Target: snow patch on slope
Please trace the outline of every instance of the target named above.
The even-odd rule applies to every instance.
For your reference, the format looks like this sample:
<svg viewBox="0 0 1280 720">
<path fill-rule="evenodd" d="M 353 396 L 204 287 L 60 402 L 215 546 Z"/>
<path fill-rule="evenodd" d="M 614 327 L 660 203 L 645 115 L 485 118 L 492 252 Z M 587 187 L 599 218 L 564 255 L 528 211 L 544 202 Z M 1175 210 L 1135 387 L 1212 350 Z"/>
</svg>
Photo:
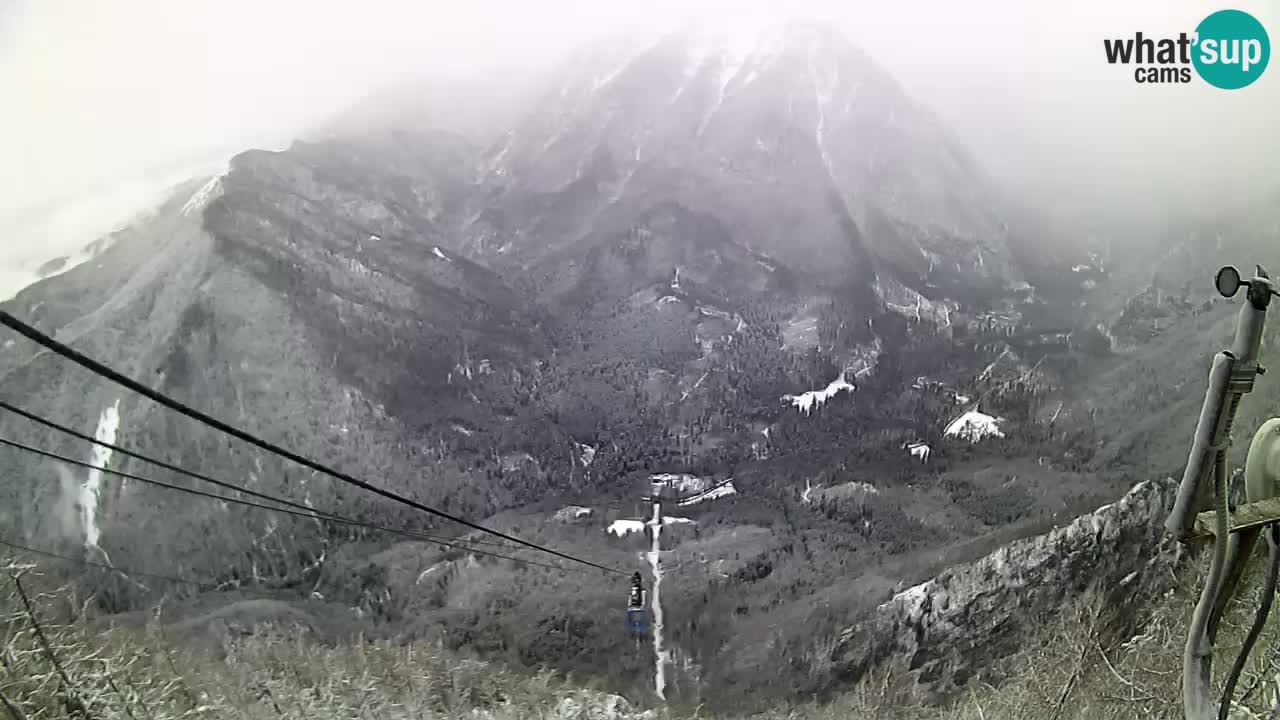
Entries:
<svg viewBox="0 0 1280 720">
<path fill-rule="evenodd" d="M 187 216 L 203 211 L 210 201 L 215 198 L 221 189 L 222 175 L 217 175 L 208 181 L 193 193 L 191 197 L 185 202 L 181 209 L 181 214 Z"/>
<path fill-rule="evenodd" d="M 952 324 L 951 315 L 958 309 L 958 305 L 945 301 L 931 301 L 912 289 L 891 278 L 884 280 L 878 277 L 873 284 L 873 290 L 887 309 L 898 314 L 914 319 L 918 322 L 929 321 L 940 329 L 949 329 Z"/>
<path fill-rule="evenodd" d="M 705 501 L 718 499 L 731 496 L 738 493 L 731 480 L 704 492 L 679 502 L 678 506 L 682 507 L 697 504 Z"/>
<path fill-rule="evenodd" d="M 715 480 L 700 477 L 688 474 L 663 473 L 651 475 L 649 479 L 656 495 L 662 488 L 670 488 L 681 494 L 697 494 L 704 493 L 718 484 Z"/>
<path fill-rule="evenodd" d="M 634 532 L 643 532 L 646 524 L 640 520 L 623 519 L 613 521 L 607 529 L 607 533 L 615 535 L 619 537 L 624 537 Z"/>
<path fill-rule="evenodd" d="M 597 451 L 596 447 L 590 445 L 575 442 L 575 446 L 579 452 L 579 461 L 583 467 L 590 467 L 594 461 Z"/>
<path fill-rule="evenodd" d="M 731 22 L 718 22 L 716 28 L 700 30 L 691 41 L 685 76 L 690 79 L 709 63 L 714 63 L 717 73 L 715 98 L 704 113 L 696 133 L 700 136 L 731 93 L 731 88 L 742 88 L 754 81 L 762 71 L 781 54 L 782 40 L 773 27 L 767 29 L 750 21 L 735 24 Z"/>
<path fill-rule="evenodd" d="M 810 478 L 806 478 L 806 486 L 801 495 L 801 501 L 806 504 L 810 503 L 813 491 L 821 488 L 821 486 L 813 486 Z"/>
<path fill-rule="evenodd" d="M 799 395 L 785 395 L 781 398 L 782 402 L 791 404 L 806 416 L 810 414 L 815 407 L 819 408 L 841 391 L 853 392 L 856 388 L 846 380 L 843 370 L 838 377 L 821 390 L 811 390 Z"/>
<path fill-rule="evenodd" d="M 589 517 L 593 514 L 593 510 L 587 507 L 572 505 L 558 510 L 553 516 L 555 520 L 562 522 L 568 522 Z"/>
<path fill-rule="evenodd" d="M 680 401 L 682 402 L 688 398 L 693 392 L 699 388 L 709 375 L 711 371 L 705 371 L 688 391 L 682 391 Z M 702 348 L 704 352 L 704 357 L 712 351 L 713 347 L 709 346 L 709 344 L 704 344 Z"/>
<path fill-rule="evenodd" d="M 102 469 L 106 468 L 113 454 L 111 449 L 96 445 L 92 449 L 89 463 L 93 465 L 79 494 L 79 505 L 84 542 L 86 549 L 102 552 L 99 543 L 101 532 L 97 519 L 99 507 L 102 478 Z M 119 425 L 119 399 L 113 405 L 109 406 L 101 413 L 94 437 L 100 442 L 114 445 Z"/>
<path fill-rule="evenodd" d="M 446 561 L 446 562 L 437 563 L 427 568 L 418 575 L 415 581 L 415 585 L 419 585 L 428 577 L 442 569 L 442 567 L 446 566 L 450 563 Z"/>
<path fill-rule="evenodd" d="M 817 65 L 817 50 L 816 46 L 810 50 L 808 61 L 808 69 L 814 93 L 814 100 L 817 120 L 814 132 L 814 137 L 825 169 L 834 186 L 838 187 L 833 163 L 825 141 L 827 108 L 833 99 L 838 82 L 838 70 L 831 68 L 829 73 L 825 73 Z"/>
<path fill-rule="evenodd" d="M 906 448 L 911 456 L 918 459 L 923 463 L 927 462 L 932 452 L 931 448 L 928 444 L 921 442 L 907 444 Z"/>
<path fill-rule="evenodd" d="M 947 425 L 943 432 L 945 436 L 963 439 L 971 443 L 975 443 L 986 437 L 1005 437 L 1004 433 L 998 425 L 1002 420 L 980 412 L 976 410 L 972 410 L 965 413 Z"/>
</svg>

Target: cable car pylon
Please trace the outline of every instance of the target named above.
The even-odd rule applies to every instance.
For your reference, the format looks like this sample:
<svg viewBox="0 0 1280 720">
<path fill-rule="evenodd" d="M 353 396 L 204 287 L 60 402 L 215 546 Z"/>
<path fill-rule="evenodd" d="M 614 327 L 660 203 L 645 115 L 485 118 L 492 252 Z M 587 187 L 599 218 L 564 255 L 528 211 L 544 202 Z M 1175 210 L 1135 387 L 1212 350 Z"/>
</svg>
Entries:
<svg viewBox="0 0 1280 720">
<path fill-rule="evenodd" d="M 665 700 L 666 680 L 666 667 L 669 661 L 664 635 L 664 616 L 661 601 L 661 588 L 663 577 L 661 562 L 661 532 L 665 522 L 663 507 L 665 501 L 670 500 L 679 505 L 679 490 L 661 483 L 652 483 L 648 494 L 639 498 L 651 511 L 648 519 L 643 521 L 650 543 L 650 550 L 643 554 L 649 565 L 652 578 L 652 593 L 646 591 L 642 572 L 638 570 L 633 573 L 626 615 L 628 630 L 632 634 L 638 650 L 643 638 L 651 632 L 654 649 L 654 690 L 660 699 Z"/>
</svg>

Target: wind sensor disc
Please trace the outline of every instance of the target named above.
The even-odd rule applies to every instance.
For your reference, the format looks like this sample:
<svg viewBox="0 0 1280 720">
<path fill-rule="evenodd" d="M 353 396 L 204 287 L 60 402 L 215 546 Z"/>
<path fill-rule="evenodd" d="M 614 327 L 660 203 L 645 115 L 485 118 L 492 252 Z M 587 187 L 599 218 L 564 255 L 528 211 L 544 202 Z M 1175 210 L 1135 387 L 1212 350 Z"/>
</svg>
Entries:
<svg viewBox="0 0 1280 720">
<path fill-rule="evenodd" d="M 1218 271 L 1215 280 L 1215 285 L 1218 292 L 1225 298 L 1230 298 L 1234 296 L 1238 290 L 1241 284 L 1240 274 L 1238 270 L 1232 266 L 1225 266 Z"/>
</svg>

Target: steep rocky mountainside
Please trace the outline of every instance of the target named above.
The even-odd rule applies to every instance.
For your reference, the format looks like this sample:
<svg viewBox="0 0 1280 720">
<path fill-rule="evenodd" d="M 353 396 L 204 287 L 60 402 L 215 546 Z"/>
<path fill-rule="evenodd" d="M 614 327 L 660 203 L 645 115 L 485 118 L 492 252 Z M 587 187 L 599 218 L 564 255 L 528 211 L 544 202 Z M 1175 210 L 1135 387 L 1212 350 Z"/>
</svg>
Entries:
<svg viewBox="0 0 1280 720">
<path fill-rule="evenodd" d="M 432 156 L 415 165 L 416 177 L 395 172 L 403 153 L 372 145 L 299 146 L 287 153 L 250 152 L 238 157 L 224 176 L 183 189 L 146 221 L 117 235 L 96 261 L 24 291 L 5 308 L 58 338 L 183 401 L 421 499 L 480 515 L 506 504 L 497 483 L 432 449 L 416 411 L 424 405 L 465 414 L 475 423 L 497 425 L 501 404 L 470 399 L 491 398 L 482 384 L 465 391 L 450 379 L 480 372 L 480 357 L 506 369 L 538 352 L 538 340 L 516 296 L 490 271 L 452 253 L 437 252 L 431 239 L 442 230 L 433 223 L 457 187 L 451 146 L 425 143 Z M 293 578 L 303 572 L 296 559 L 321 557 L 327 542 L 310 523 L 235 512 L 139 485 L 92 478 L 82 489 L 47 464 L 6 456 L 5 523 L 27 537 L 83 543 L 82 533 L 103 538 L 90 554 L 136 558 L 144 571 L 189 570 L 218 583 Z M 10 340 L 0 356 L 8 399 L 65 423 L 264 490 L 401 523 L 396 511 L 218 437 L 22 341 Z M 6 416 L 3 433 L 85 458 L 86 449 Z M 141 472 L 145 467 L 117 457 L 112 465 Z M 362 181 L 361 168 L 380 167 L 378 179 Z"/>
<path fill-rule="evenodd" d="M 1067 250 L 1029 262 L 1026 212 L 1011 210 L 958 141 L 865 55 L 825 29 L 798 23 L 737 43 L 691 31 L 574 62 L 526 119 L 486 150 L 446 133 L 369 133 L 238 155 L 223 175 L 185 185 L 153 213 L 104 241 L 93 261 L 27 288 L 3 308 L 63 341 L 186 403 L 408 497 L 626 571 L 666 567 L 663 671 L 671 698 L 725 703 L 822 690 L 897 652 L 919 657 L 922 681 L 947 691 L 967 677 L 950 649 L 966 631 L 1001 623 L 978 605 L 1019 585 L 901 592 L 989 553 L 1119 497 L 1150 474 L 1123 404 L 1185 378 L 1186 373 L 1137 382 L 1147 355 L 1128 353 L 1120 335 L 1141 323 L 1089 304 L 1109 279 L 1105 259 Z M 148 572 L 189 575 L 219 589 L 184 601 L 205 607 L 264 593 L 281 602 L 310 601 L 376 635 L 431 639 L 494 659 L 601 675 L 617 690 L 647 698 L 656 671 L 653 647 L 628 635 L 620 616 L 624 586 L 346 528 L 246 511 L 2 451 L 0 529 L 6 537 Z M 5 399 L 104 438 L 234 482 L 383 525 L 459 533 L 211 433 L 14 338 L 0 346 Z M 1104 531 L 1053 575 L 1031 559 L 1025 572 L 1071 596 L 1089 578 L 1081 569 L 1122 537 L 1147 537 L 1139 520 L 1131 530 Z M 650 566 L 639 498 L 657 482 L 685 494 Z M 162 591 L 110 573 L 84 579 L 108 611 L 144 608 Z M 0 434 L 88 460 L 90 450 L 0 413 Z M 93 462 L 150 476 L 157 472 L 129 459 L 97 452 Z M 921 592 L 939 605 L 905 607 Z"/>
<path fill-rule="evenodd" d="M 488 154 L 485 178 L 492 189 L 463 237 L 479 253 L 527 257 L 552 252 L 595 230 L 623 229 L 656 203 L 675 201 L 718 217 L 741 244 L 834 283 L 865 286 L 880 272 L 897 276 L 914 286 L 999 284 L 1012 278 L 1006 225 L 995 190 L 955 137 L 926 109 L 913 102 L 889 75 L 840 35 L 817 24 L 795 23 L 741 36 L 694 30 L 572 61 L 536 111 Z"/>
</svg>

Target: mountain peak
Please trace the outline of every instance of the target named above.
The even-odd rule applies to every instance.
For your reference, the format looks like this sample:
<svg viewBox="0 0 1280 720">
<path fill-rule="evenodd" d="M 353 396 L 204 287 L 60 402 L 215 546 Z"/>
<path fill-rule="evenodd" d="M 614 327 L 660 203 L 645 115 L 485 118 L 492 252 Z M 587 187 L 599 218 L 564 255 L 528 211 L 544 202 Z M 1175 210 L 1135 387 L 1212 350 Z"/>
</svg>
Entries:
<svg viewBox="0 0 1280 720">
<path fill-rule="evenodd" d="M 1004 232 L 993 194 L 980 170 L 935 116 L 911 100 L 889 74 L 837 30 L 812 19 L 768 22 L 751 17 L 712 26 L 694 24 L 653 38 L 632 37 L 571 62 L 529 118 L 490 151 L 486 179 L 495 186 L 494 204 L 475 217 L 525 218 L 518 226 L 500 227 L 481 223 L 466 242 L 476 251 L 499 248 L 513 258 L 554 251 L 590 233 L 625 227 L 656 202 L 672 200 L 722 219 L 738 242 L 796 267 L 831 273 L 833 278 L 869 277 L 870 264 L 890 263 L 902 275 L 923 277 L 939 266 L 981 278 L 1000 274 Z"/>
</svg>

